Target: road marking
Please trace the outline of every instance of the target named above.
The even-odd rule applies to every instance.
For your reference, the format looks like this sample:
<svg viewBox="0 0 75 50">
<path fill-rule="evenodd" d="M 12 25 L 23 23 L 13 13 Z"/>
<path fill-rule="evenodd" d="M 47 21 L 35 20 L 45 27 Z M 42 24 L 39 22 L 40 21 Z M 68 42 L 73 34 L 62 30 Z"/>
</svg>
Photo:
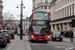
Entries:
<svg viewBox="0 0 75 50">
<path fill-rule="evenodd" d="M 72 48 L 65 48 L 65 50 L 70 50 L 75 49 L 75 47 L 70 47 Z"/>
</svg>

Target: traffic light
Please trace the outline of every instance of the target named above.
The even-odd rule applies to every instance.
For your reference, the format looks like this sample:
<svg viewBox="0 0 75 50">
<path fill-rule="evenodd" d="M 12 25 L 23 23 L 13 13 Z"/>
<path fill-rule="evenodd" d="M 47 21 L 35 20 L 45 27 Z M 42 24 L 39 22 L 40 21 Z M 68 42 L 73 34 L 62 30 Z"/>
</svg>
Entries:
<svg viewBox="0 0 75 50">
<path fill-rule="evenodd" d="M 21 28 L 21 24 L 19 24 L 19 28 Z"/>
<path fill-rule="evenodd" d="M 15 26 L 16 28 L 18 27 L 16 26 Z"/>
</svg>

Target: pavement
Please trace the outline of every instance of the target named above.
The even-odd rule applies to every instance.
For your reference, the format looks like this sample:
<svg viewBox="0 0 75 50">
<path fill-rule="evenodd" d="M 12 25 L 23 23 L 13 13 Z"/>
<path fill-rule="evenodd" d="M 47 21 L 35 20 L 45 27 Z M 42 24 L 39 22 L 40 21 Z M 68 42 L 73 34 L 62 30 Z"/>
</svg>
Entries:
<svg viewBox="0 0 75 50">
<path fill-rule="evenodd" d="M 69 43 L 73 44 L 74 46 L 75 44 L 75 39 L 74 37 L 74 42 L 70 42 L 70 38 L 67 38 L 63 37 L 63 41 Z"/>
<path fill-rule="evenodd" d="M 31 50 L 31 49 L 30 45 L 28 41 L 28 37 L 27 36 L 23 36 L 23 41 L 22 39 L 21 41 L 19 36 L 16 36 L 16 38 L 12 44 L 6 49 L 9 50 Z"/>
</svg>

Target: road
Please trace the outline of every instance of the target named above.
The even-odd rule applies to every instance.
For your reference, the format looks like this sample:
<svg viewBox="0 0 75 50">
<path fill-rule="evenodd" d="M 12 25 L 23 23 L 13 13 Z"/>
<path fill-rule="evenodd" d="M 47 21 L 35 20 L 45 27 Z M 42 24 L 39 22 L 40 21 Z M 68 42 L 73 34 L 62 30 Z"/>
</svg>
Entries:
<svg viewBox="0 0 75 50">
<path fill-rule="evenodd" d="M 31 50 L 75 50 L 73 47 L 75 47 L 75 45 L 69 43 L 66 43 L 66 42 L 60 42 L 60 41 L 48 41 L 48 43 L 44 43 L 44 42 L 34 42 L 34 43 L 32 43 L 28 40 L 27 36 L 26 37 L 24 37 L 24 39 L 21 41 L 19 40 L 20 37 L 19 36 L 16 36 L 16 38 L 14 40 L 11 40 L 11 42 L 10 43 L 8 43 L 8 45 L 5 48 L 0 48 L 0 50 L 6 50 L 11 47 L 10 46 L 12 46 L 13 43 L 15 47 L 14 48 L 16 49 L 16 48 L 20 48 L 21 49 L 21 48 L 23 49 L 26 48 L 27 49 L 29 48 L 29 46 L 31 47 Z M 18 46 L 20 42 L 22 46 L 25 46 L 25 47 L 20 47 L 20 46 Z M 15 41 L 17 38 L 18 40 L 16 41 L 17 43 L 15 43 Z M 29 45 L 27 45 L 29 43 Z M 17 43 L 18 43 L 18 44 Z M 27 45 L 27 46 L 26 45 Z M 69 48 L 69 49 L 68 49 Z"/>
<path fill-rule="evenodd" d="M 42 43 L 38 42 L 40 43 L 36 42 L 38 43 L 33 43 L 29 42 L 32 49 L 33 50 L 67 50 L 69 48 L 73 49 L 71 48 L 75 46 L 73 45 L 68 43 L 57 41 L 48 41 L 48 43 Z"/>
</svg>

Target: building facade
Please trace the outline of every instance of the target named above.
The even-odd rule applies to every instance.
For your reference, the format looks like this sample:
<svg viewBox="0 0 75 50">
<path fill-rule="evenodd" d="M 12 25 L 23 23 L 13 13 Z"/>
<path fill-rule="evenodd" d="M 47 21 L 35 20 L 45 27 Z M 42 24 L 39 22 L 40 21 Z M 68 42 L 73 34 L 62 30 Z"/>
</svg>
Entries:
<svg viewBox="0 0 75 50">
<path fill-rule="evenodd" d="M 20 30 L 19 26 L 20 22 L 20 20 L 11 20 L 11 22 L 6 25 L 5 30 L 15 30 L 16 28 L 17 25 L 17 30 Z M 29 28 L 29 21 L 25 19 L 22 19 L 22 29 L 24 30 L 28 30 Z M 6 20 L 3 21 L 6 22 Z"/>
<path fill-rule="evenodd" d="M 33 10 L 31 11 L 44 11 L 51 12 L 51 8 L 50 1 L 52 0 L 32 0 L 33 4 Z"/>
<path fill-rule="evenodd" d="M 15 29 L 17 25 L 17 30 L 21 30 L 19 28 L 20 20 L 11 20 L 11 22 L 10 22 L 6 25 L 5 30 L 15 30 Z M 3 21 L 6 22 L 6 20 Z"/>
<path fill-rule="evenodd" d="M 28 30 L 29 28 L 29 21 L 27 19 L 23 19 L 23 30 Z"/>
<path fill-rule="evenodd" d="M 2 0 L 0 0 L 0 24 L 1 26 L 3 21 L 2 12 L 3 9 L 2 2 L 3 4 Z"/>
<path fill-rule="evenodd" d="M 52 0 L 51 3 L 51 10 L 52 14 L 51 19 L 51 24 L 50 22 L 51 26 L 51 30 L 55 30 L 64 31 L 73 30 L 74 34 L 74 38 L 75 36 L 75 30 L 74 32 L 75 28 L 75 27 L 72 27 L 73 23 L 72 25 L 72 20 L 74 20 L 75 18 L 75 0 Z"/>
</svg>

